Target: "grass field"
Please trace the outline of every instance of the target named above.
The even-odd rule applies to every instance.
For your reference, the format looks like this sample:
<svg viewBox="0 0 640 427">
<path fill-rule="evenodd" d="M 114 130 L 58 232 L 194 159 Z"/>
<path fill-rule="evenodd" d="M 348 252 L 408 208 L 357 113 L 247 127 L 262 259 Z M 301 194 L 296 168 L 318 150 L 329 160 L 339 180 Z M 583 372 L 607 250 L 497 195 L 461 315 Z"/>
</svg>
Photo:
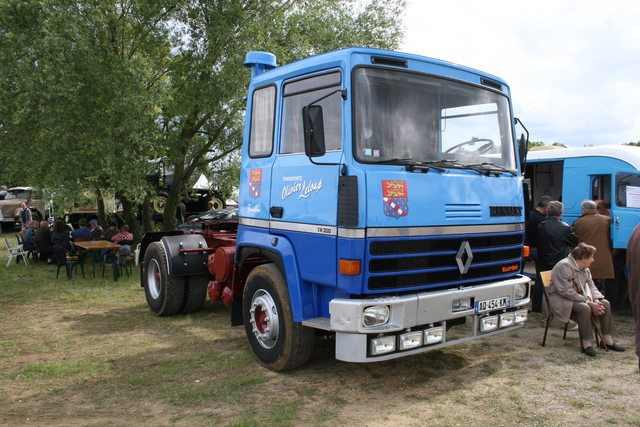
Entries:
<svg viewBox="0 0 640 427">
<path fill-rule="evenodd" d="M 522 425 L 526 426 L 605 425 L 640 425 L 640 377 L 633 349 L 624 353 L 601 353 L 593 360 L 579 354 L 576 333 L 563 342 L 559 327 L 553 327 L 546 348 L 541 348 L 540 314 L 530 319 L 522 330 L 393 361 L 370 364 L 350 364 L 334 360 L 334 339 L 318 337 L 310 362 L 298 370 L 277 374 L 263 368 L 256 362 L 241 327 L 230 327 L 229 310 L 221 304 L 207 302 L 203 310 L 197 314 L 159 318 L 154 316 L 147 306 L 136 267 L 132 275 L 114 282 L 110 270 L 102 277 L 91 278 L 91 267 L 86 268 L 87 278 L 77 274 L 69 281 L 63 273 L 56 279 L 56 267 L 44 264 L 5 266 L 8 252 L 0 249 L 0 425 L 75 426 L 336 426 L 387 426 Z M 629 310 L 616 314 L 619 342 L 628 347 L 633 347 L 633 325 Z"/>
</svg>

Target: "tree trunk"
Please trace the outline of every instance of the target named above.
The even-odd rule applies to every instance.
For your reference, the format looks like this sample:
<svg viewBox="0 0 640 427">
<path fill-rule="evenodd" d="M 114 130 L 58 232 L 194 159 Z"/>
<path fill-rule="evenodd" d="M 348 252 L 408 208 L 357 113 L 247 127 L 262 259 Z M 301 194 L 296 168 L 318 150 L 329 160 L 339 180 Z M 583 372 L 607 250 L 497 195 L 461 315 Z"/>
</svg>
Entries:
<svg viewBox="0 0 640 427">
<path fill-rule="evenodd" d="M 182 177 L 177 176 L 177 173 L 174 172 L 174 180 L 172 185 L 169 190 L 167 198 L 163 215 L 163 230 L 174 230 L 176 227 L 176 211 L 181 191 L 182 183 Z"/>
<path fill-rule="evenodd" d="M 106 219 L 105 208 L 105 204 L 101 188 L 96 188 L 97 202 L 97 209 L 98 221 L 100 225 L 104 230 L 108 229 L 108 224 Z"/>
<path fill-rule="evenodd" d="M 133 234 L 134 238 L 134 241 L 139 242 L 142 238 L 142 231 L 139 223 L 136 216 L 136 205 L 132 201 L 121 195 L 120 198 L 123 208 L 123 217 L 124 221 L 129 227 L 129 232 Z"/>
<path fill-rule="evenodd" d="M 141 211 L 142 225 L 143 231 L 146 232 L 153 231 L 154 227 L 153 226 L 153 220 L 152 213 L 153 215 L 153 210 L 149 195 L 147 195 L 144 200 L 141 206 L 140 213 Z"/>
</svg>

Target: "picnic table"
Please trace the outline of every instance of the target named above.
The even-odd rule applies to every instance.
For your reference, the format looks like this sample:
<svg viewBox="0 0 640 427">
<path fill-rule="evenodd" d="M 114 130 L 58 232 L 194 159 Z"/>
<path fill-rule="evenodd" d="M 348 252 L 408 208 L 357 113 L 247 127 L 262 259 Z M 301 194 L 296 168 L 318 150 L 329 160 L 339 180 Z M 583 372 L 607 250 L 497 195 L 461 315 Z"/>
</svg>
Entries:
<svg viewBox="0 0 640 427">
<path fill-rule="evenodd" d="M 72 243 L 76 246 L 82 248 L 88 251 L 105 250 L 117 250 L 122 246 L 107 240 L 93 240 L 91 241 L 76 241 Z M 95 278 L 95 262 L 92 262 L 92 273 Z M 117 265 L 113 275 L 117 278 Z"/>
</svg>

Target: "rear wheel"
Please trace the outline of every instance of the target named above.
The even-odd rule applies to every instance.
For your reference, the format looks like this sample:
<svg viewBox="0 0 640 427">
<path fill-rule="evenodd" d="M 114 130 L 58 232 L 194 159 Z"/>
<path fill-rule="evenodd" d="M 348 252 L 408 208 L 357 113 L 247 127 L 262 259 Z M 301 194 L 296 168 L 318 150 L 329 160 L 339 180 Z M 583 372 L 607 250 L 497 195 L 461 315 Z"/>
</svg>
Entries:
<svg viewBox="0 0 640 427">
<path fill-rule="evenodd" d="M 180 313 L 191 313 L 199 311 L 202 307 L 206 299 L 208 283 L 208 274 L 201 275 L 185 276 L 185 286 L 184 299 Z"/>
<path fill-rule="evenodd" d="M 153 203 L 153 206 L 154 212 L 159 213 L 164 213 L 165 207 L 167 200 L 167 194 L 165 193 L 158 193 L 156 198 Z"/>
<path fill-rule="evenodd" d="M 185 287 L 185 277 L 169 276 L 168 271 L 168 263 L 166 254 L 164 249 L 160 242 L 153 242 L 148 247 L 144 257 L 142 277 L 143 285 L 147 302 L 151 310 L 158 316 L 166 316 L 176 314 L 182 307 L 184 299 Z"/>
<path fill-rule="evenodd" d="M 243 312 L 245 328 L 248 339 L 253 350 L 262 365 L 274 371 L 283 371 L 296 368 L 306 363 L 312 353 L 315 336 L 315 330 L 294 321 L 289 296 L 288 286 L 277 267 L 272 264 L 265 264 L 254 269 L 248 276 L 243 296 Z"/>
<path fill-rule="evenodd" d="M 210 201 L 212 204 L 212 209 L 222 209 L 226 206 L 220 195 L 216 193 L 211 199 Z"/>
</svg>

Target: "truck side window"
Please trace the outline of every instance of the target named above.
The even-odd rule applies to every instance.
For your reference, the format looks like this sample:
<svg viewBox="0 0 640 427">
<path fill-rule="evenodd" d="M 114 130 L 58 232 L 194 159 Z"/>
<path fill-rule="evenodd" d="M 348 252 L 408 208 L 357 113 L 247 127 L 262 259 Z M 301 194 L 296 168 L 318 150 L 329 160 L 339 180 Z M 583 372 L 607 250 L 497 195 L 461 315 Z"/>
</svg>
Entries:
<svg viewBox="0 0 640 427">
<path fill-rule="evenodd" d="M 627 197 L 629 192 L 633 196 L 640 193 L 640 175 L 620 172 L 616 174 L 616 205 L 622 207 L 640 207 L 633 204 L 637 203 L 635 197 L 631 199 Z M 627 202 L 631 200 L 631 204 Z"/>
<path fill-rule="evenodd" d="M 251 122 L 249 146 L 249 153 L 250 157 L 266 157 L 270 156 L 273 150 L 274 121 L 275 111 L 275 100 L 276 90 L 275 86 L 270 86 L 254 91 L 251 114 Z"/>
<path fill-rule="evenodd" d="M 295 81 L 284 85 L 283 114 L 280 154 L 304 153 L 303 117 L 302 108 L 341 87 L 341 75 L 338 71 L 331 73 Z M 338 92 L 314 104 L 323 107 L 325 142 L 327 151 L 341 150 L 342 128 L 342 99 Z"/>
</svg>

